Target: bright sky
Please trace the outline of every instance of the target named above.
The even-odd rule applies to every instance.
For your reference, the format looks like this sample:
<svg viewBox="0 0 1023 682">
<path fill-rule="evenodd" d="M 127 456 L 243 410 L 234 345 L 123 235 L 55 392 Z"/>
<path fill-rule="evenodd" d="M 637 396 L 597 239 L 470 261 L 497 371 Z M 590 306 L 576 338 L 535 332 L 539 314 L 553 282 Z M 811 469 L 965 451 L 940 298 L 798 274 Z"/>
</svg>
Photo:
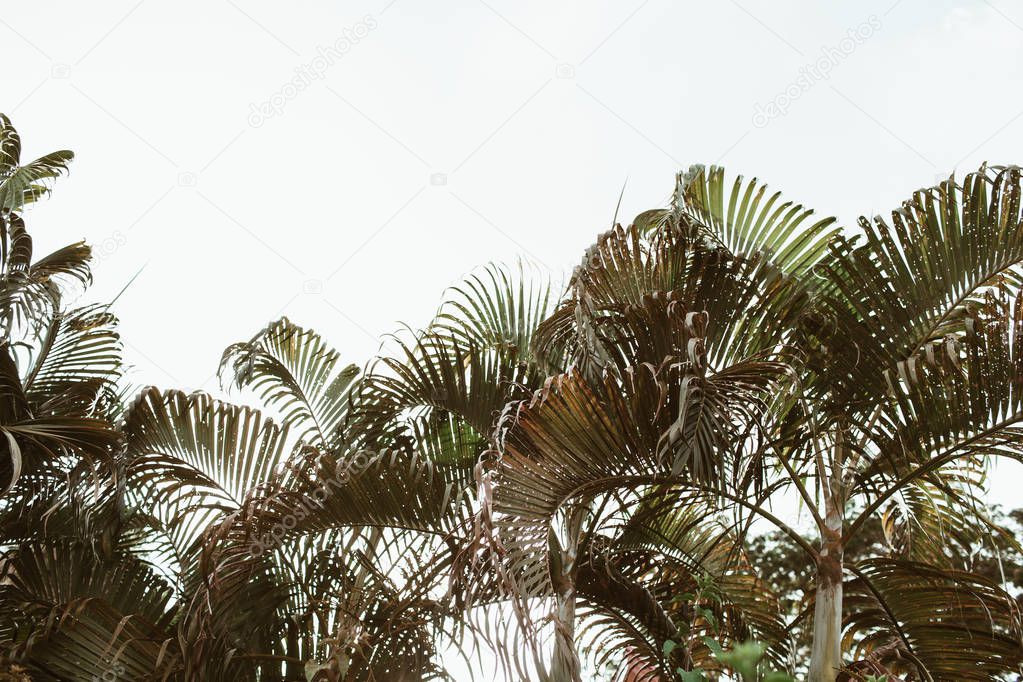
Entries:
<svg viewBox="0 0 1023 682">
<path fill-rule="evenodd" d="M 560 274 L 573 266 L 598 232 L 607 229 L 624 183 L 622 219 L 665 204 L 677 171 L 693 163 L 717 164 L 765 179 L 788 196 L 851 224 L 858 215 L 889 211 L 914 189 L 982 163 L 1023 163 L 1023 7 L 1008 0 L 888 0 L 842 3 L 748 0 L 713 2 L 628 1 L 386 0 L 282 3 L 221 0 L 70 2 L 7 2 L 0 16 L 3 84 L 1 106 L 24 137 L 26 157 L 65 147 L 78 153 L 71 177 L 60 181 L 53 197 L 26 216 L 40 253 L 83 238 L 95 245 L 99 260 L 91 298 L 108 301 L 142 266 L 146 267 L 116 305 L 136 383 L 215 391 L 214 375 L 222 349 L 282 315 L 320 331 L 352 361 L 362 363 L 376 351 L 381 334 L 427 322 L 446 287 L 477 265 L 526 256 Z M 992 499 L 1011 504 L 1023 479 L 1017 469 L 998 469 Z"/>
</svg>

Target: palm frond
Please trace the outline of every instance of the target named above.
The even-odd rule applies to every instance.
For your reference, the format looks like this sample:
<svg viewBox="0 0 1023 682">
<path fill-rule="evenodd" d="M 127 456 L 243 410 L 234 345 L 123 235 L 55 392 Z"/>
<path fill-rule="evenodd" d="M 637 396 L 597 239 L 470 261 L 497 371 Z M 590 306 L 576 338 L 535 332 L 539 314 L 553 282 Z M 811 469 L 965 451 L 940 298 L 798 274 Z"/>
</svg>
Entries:
<svg viewBox="0 0 1023 682">
<path fill-rule="evenodd" d="M 722 245 L 734 256 L 763 255 L 786 274 L 800 276 L 809 272 L 825 255 L 829 242 L 839 234 L 834 218 L 825 218 L 807 225 L 805 221 L 813 215 L 813 211 L 782 197 L 781 192 L 767 193 L 767 187 L 755 178 L 747 183 L 740 175 L 735 178 L 729 191 L 723 167 L 692 166 L 687 173 L 678 175 L 672 210 L 676 219 L 686 216 L 693 218 L 712 240 Z"/>
<path fill-rule="evenodd" d="M 331 348 L 316 332 L 302 328 L 283 318 L 267 326 L 250 341 L 231 345 L 224 353 L 220 370 L 221 380 L 238 388 L 253 390 L 265 406 L 281 413 L 281 423 L 288 426 L 299 439 L 319 447 L 333 442 L 339 435 L 348 407 L 348 394 L 358 373 L 356 365 L 341 366 L 339 353 Z"/>
<path fill-rule="evenodd" d="M 125 678 L 148 679 L 155 674 L 173 613 L 170 609 L 170 589 L 147 565 L 128 555 L 100 559 L 87 547 L 75 543 L 59 542 L 52 544 L 36 544 L 20 548 L 4 566 L 0 589 L 3 594 L 0 610 L 0 630 L 9 629 L 13 633 L 14 655 L 39 674 L 74 679 L 84 675 L 104 676 L 120 670 Z"/>
<path fill-rule="evenodd" d="M 68 170 L 69 163 L 73 160 L 74 156 L 72 152 L 65 150 L 50 153 L 24 164 L 20 163 L 21 149 L 20 137 L 7 116 L 0 113 L 0 212 L 14 212 L 44 196 L 49 191 L 48 184 Z"/>
<path fill-rule="evenodd" d="M 832 247 L 832 256 L 817 269 L 828 284 L 820 300 L 818 328 L 810 333 L 817 338 L 818 370 L 826 375 L 836 399 L 854 406 L 886 392 L 885 373 L 905 372 L 907 363 L 919 364 L 933 356 L 931 346 L 963 338 L 974 310 L 982 306 L 986 292 L 1004 291 L 1011 297 L 1020 290 L 1023 260 L 1023 219 L 1020 212 L 1021 174 L 1018 167 L 991 169 L 985 167 L 964 177 L 962 186 L 950 179 L 936 187 L 918 191 L 891 215 L 891 225 L 878 216 L 873 222 L 860 218 L 862 237 L 840 238 Z"/>
<path fill-rule="evenodd" d="M 981 577 L 963 572 L 903 560 L 875 559 L 862 562 L 855 567 L 856 577 L 848 586 L 846 628 L 846 638 L 856 643 L 855 659 L 874 659 L 901 674 L 929 674 L 931 679 L 988 680 L 1016 672 L 1023 659 L 1023 639 L 1018 608 L 1012 598 L 1000 587 Z"/>
</svg>

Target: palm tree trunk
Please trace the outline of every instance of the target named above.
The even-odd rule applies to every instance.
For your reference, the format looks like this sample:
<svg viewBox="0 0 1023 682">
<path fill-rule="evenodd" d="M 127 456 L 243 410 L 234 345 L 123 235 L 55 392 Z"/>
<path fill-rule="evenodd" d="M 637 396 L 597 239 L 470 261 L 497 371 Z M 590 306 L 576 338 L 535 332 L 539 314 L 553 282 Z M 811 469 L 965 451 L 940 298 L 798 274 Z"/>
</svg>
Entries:
<svg viewBox="0 0 1023 682">
<path fill-rule="evenodd" d="M 286 665 L 285 680 L 301 680 L 305 675 L 304 665 L 300 661 L 301 652 L 300 641 L 300 624 L 293 618 L 288 618 L 286 641 L 286 655 L 290 658 Z"/>
<path fill-rule="evenodd" d="M 834 682 L 842 665 L 842 652 L 841 645 L 843 586 L 842 581 L 843 561 L 842 531 L 844 518 L 839 505 L 828 499 L 821 552 L 817 562 L 817 576 L 812 647 L 808 682 Z"/>
<path fill-rule="evenodd" d="M 564 546 L 559 548 L 554 566 L 554 581 L 556 605 L 555 618 L 555 636 L 548 682 L 581 682 L 581 667 L 575 643 L 576 586 L 575 579 L 579 540 L 587 510 L 584 506 L 579 506 L 567 513 L 565 524 L 566 538 Z"/>
<path fill-rule="evenodd" d="M 569 586 L 563 593 L 560 589 L 557 597 L 556 626 L 554 650 L 552 654 L 551 671 L 549 682 L 580 682 L 581 674 L 579 661 L 575 646 L 575 601 L 574 586 Z"/>
</svg>

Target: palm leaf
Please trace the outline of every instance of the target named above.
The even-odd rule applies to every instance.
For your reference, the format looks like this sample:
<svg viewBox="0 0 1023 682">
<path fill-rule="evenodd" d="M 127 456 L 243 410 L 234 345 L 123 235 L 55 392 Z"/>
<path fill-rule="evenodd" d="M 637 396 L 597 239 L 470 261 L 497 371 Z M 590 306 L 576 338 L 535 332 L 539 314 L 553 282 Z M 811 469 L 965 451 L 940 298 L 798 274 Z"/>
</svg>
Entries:
<svg viewBox="0 0 1023 682">
<path fill-rule="evenodd" d="M 781 192 L 767 193 L 767 187 L 754 179 L 746 183 L 740 175 L 735 178 L 729 192 L 723 167 L 692 166 L 686 174 L 679 174 L 672 209 L 674 217 L 688 216 L 694 218 L 714 241 L 721 244 L 736 256 L 764 255 L 784 272 L 790 275 L 804 275 L 820 261 L 827 251 L 828 243 L 840 233 L 834 228 L 835 218 L 827 218 L 805 225 L 813 211 L 782 197 Z"/>
<path fill-rule="evenodd" d="M 855 658 L 868 658 L 873 653 L 880 663 L 902 674 L 917 674 L 924 671 L 933 679 L 988 680 L 1017 671 L 1023 659 L 1019 611 L 1013 599 L 998 586 L 979 576 L 908 561 L 877 559 L 861 562 L 856 568 L 857 577 L 849 586 L 846 638 L 857 641 Z"/>
<path fill-rule="evenodd" d="M 302 328 L 283 318 L 266 327 L 249 342 L 235 344 L 225 350 L 221 364 L 221 379 L 240 389 L 252 389 L 267 408 L 280 412 L 282 424 L 287 425 L 299 439 L 317 446 L 331 443 L 339 435 L 348 407 L 348 393 L 359 371 L 355 365 L 341 366 L 339 356 L 317 333 Z"/>
<path fill-rule="evenodd" d="M 74 156 L 72 152 L 64 150 L 51 153 L 25 164 L 20 164 L 21 146 L 20 137 L 5 114 L 0 114 L 0 211 L 9 213 L 20 210 L 23 206 L 37 200 L 48 192 L 48 183 L 66 172 Z"/>
</svg>

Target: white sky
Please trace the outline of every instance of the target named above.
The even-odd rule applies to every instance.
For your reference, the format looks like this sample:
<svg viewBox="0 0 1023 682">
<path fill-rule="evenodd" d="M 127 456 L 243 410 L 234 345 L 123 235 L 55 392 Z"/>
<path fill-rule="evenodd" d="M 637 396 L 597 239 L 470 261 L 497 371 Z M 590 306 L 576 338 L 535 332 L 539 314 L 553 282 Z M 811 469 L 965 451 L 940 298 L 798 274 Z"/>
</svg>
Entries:
<svg viewBox="0 0 1023 682">
<path fill-rule="evenodd" d="M 146 268 L 116 305 L 136 383 L 213 391 L 220 352 L 282 314 L 321 332 L 351 361 L 362 363 L 376 351 L 381 334 L 428 321 L 444 290 L 476 265 L 525 255 L 559 273 L 567 271 L 610 220 L 624 182 L 623 220 L 665 203 L 677 170 L 699 161 L 758 176 L 800 201 L 849 225 L 858 215 L 889 211 L 914 189 L 956 170 L 1023 161 L 1023 3 L 1007 1 L 890 0 L 842 3 L 747 0 L 697 3 L 656 0 L 547 2 L 492 0 L 292 2 L 118 0 L 105 2 L 5 2 L 0 6 L 1 106 L 22 134 L 27 158 L 64 147 L 78 154 L 71 176 L 58 182 L 54 196 L 27 215 L 39 254 L 82 237 L 97 246 L 96 284 L 89 298 L 108 301 L 144 264 Z M 809 77 L 782 115 L 754 126 L 754 114 L 798 82 L 802 69 L 829 54 L 829 78 Z M 283 89 L 299 72 L 323 68 L 317 52 L 346 36 L 356 38 L 309 86 L 296 93 Z M 1012 504 L 1023 475 L 1008 466 L 997 474 L 992 499 Z M 253 108 L 274 98 L 279 110 L 253 126 Z M 842 43 L 858 27 L 869 38 Z"/>
</svg>

